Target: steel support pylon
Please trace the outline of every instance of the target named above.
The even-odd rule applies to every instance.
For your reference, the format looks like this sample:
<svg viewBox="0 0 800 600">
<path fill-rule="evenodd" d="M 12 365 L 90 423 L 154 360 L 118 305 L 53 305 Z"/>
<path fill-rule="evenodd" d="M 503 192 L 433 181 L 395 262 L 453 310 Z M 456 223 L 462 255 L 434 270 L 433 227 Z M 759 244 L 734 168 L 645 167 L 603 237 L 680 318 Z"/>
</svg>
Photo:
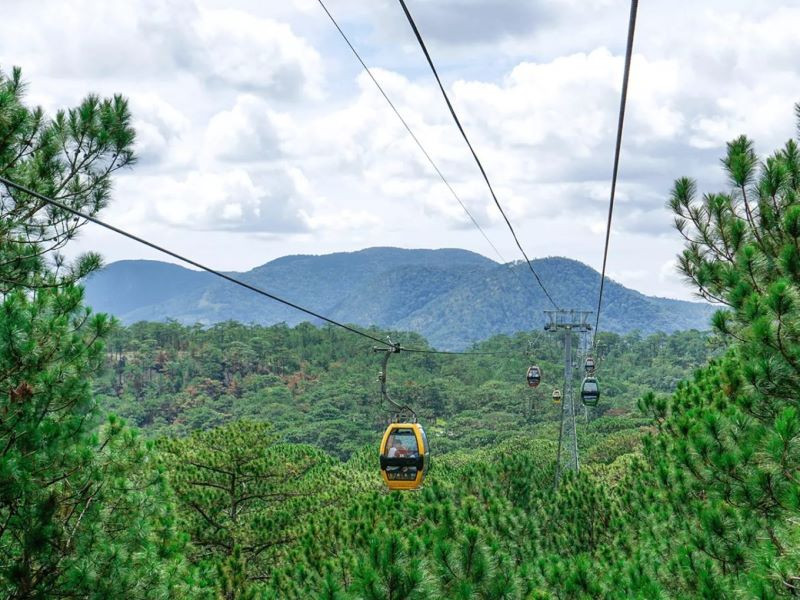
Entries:
<svg viewBox="0 0 800 600">
<path fill-rule="evenodd" d="M 580 463 L 578 447 L 578 438 L 576 426 L 575 385 L 573 367 L 573 337 L 576 333 L 580 335 L 593 329 L 589 322 L 592 311 L 560 310 L 549 310 L 544 312 L 548 319 L 545 330 L 552 333 L 564 332 L 564 384 L 562 396 L 560 425 L 555 480 L 554 484 L 557 488 L 563 470 L 579 470 Z"/>
</svg>

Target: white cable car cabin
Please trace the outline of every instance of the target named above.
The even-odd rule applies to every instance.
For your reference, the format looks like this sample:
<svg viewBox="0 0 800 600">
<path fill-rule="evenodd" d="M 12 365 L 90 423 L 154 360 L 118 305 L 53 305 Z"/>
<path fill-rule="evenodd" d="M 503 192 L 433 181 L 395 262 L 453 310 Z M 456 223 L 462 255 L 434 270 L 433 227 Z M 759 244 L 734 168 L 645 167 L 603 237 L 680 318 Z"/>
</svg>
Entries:
<svg viewBox="0 0 800 600">
<path fill-rule="evenodd" d="M 382 439 L 380 451 L 380 466 L 383 479 L 389 490 L 415 490 L 420 488 L 428 471 L 430 460 L 430 456 L 426 434 L 419 423 L 392 423 L 387 428 Z"/>
<path fill-rule="evenodd" d="M 560 403 L 562 396 L 561 391 L 558 389 L 554 389 L 552 393 L 552 398 L 554 403 Z"/>
<path fill-rule="evenodd" d="M 529 367 L 526 377 L 529 387 L 535 388 L 540 384 L 541 380 L 541 371 L 539 367 L 535 365 Z"/>
<path fill-rule="evenodd" d="M 592 356 L 588 356 L 585 360 L 584 367 L 587 374 L 590 374 L 594 372 L 595 368 L 595 361 Z"/>
</svg>

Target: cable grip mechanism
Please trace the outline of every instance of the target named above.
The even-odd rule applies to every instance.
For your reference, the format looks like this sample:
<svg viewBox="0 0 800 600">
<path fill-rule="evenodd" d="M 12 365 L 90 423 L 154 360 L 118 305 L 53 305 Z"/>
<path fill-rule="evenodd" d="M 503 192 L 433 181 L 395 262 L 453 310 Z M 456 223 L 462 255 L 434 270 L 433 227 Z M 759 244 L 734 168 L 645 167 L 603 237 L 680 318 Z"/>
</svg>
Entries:
<svg viewBox="0 0 800 600">
<path fill-rule="evenodd" d="M 397 413 L 393 416 L 395 421 L 403 420 L 405 415 L 410 415 L 411 422 L 416 422 L 417 419 L 415 411 L 410 407 L 406 405 L 402 405 L 392 399 L 387 390 L 387 376 L 388 362 L 391 355 L 401 352 L 401 347 L 399 343 L 394 343 L 387 336 L 387 347 L 373 347 L 374 352 L 384 352 L 381 370 L 378 375 L 378 380 L 380 383 L 380 390 L 382 399 L 397 409 Z"/>
</svg>

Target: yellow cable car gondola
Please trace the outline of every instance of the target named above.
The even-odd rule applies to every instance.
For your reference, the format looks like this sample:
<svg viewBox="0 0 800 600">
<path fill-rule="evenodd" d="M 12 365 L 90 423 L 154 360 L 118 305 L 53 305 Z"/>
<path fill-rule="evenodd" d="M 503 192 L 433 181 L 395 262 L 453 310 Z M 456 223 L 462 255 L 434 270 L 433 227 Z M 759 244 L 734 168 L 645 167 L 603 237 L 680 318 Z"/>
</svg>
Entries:
<svg viewBox="0 0 800 600">
<path fill-rule="evenodd" d="M 538 386 L 541 381 L 541 370 L 538 366 L 534 365 L 529 367 L 526 375 L 526 379 L 529 386 L 534 388 Z"/>
<path fill-rule="evenodd" d="M 557 404 L 561 402 L 562 395 L 560 390 L 558 389 L 554 389 L 552 393 L 552 396 L 553 402 Z"/>
<path fill-rule="evenodd" d="M 421 425 L 416 422 L 416 415 L 410 407 L 401 405 L 391 399 L 386 389 L 386 375 L 389 356 L 394 353 L 399 353 L 401 349 L 399 344 L 390 343 L 389 348 L 375 348 L 375 351 L 385 352 L 382 368 L 379 377 L 382 398 L 398 409 L 393 422 L 389 424 L 384 433 L 379 450 L 381 476 L 390 490 L 415 490 L 420 488 L 428 471 L 430 463 L 430 454 L 426 435 Z"/>
<path fill-rule="evenodd" d="M 381 444 L 380 464 L 382 477 L 387 486 L 391 490 L 411 490 L 418 489 L 422 484 L 429 466 L 429 454 L 426 434 L 421 426 L 417 423 L 392 423 L 386 429 Z"/>
</svg>

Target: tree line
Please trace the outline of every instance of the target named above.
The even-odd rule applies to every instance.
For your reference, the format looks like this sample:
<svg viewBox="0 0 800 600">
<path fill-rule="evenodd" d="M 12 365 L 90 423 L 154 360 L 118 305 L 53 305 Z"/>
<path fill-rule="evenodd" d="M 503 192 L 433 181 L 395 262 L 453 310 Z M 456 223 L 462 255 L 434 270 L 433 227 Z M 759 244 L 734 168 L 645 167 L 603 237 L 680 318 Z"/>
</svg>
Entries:
<svg viewBox="0 0 800 600">
<path fill-rule="evenodd" d="M 109 335 L 105 370 L 95 379 L 95 392 L 105 408 L 153 436 L 180 436 L 240 419 L 271 421 L 290 441 L 314 444 L 343 459 L 375 439 L 375 431 L 383 428 L 392 408 L 381 402 L 377 380 L 380 358 L 366 342 L 335 328 L 301 324 L 291 328 L 281 324 L 269 327 L 228 322 L 207 327 L 185 326 L 176 322 L 158 323 L 145 322 L 115 329 Z M 539 331 L 496 337 L 475 346 L 474 351 L 496 353 L 454 356 L 401 353 L 390 359 L 387 384 L 397 401 L 413 406 L 436 439 L 438 452 L 477 447 L 527 432 L 531 424 L 552 424 L 561 410 L 551 402 L 551 390 L 564 387 L 563 351 L 558 339 Z M 581 417 L 582 422 L 606 416 L 639 415 L 635 404 L 646 391 L 671 392 L 687 371 L 702 366 L 716 351 L 707 333 L 691 331 L 668 335 L 600 334 L 598 355 L 603 391 L 603 403 Z M 534 391 L 525 385 L 525 372 L 531 363 L 537 363 L 545 374 L 543 384 Z M 391 336 L 415 347 L 427 345 L 415 334 L 391 332 Z M 581 356 L 575 355 L 576 372 L 582 372 Z M 578 378 L 571 384 L 577 390 Z"/>
<path fill-rule="evenodd" d="M 402 355 L 391 363 L 390 379 L 398 396 L 418 404 L 439 452 L 426 486 L 418 493 L 386 493 L 376 470 L 375 430 L 385 416 L 376 404 L 374 356 L 355 341 L 329 329 L 310 326 L 260 328 L 231 323 L 206 328 L 167 323 L 124 327 L 84 306 L 81 280 L 102 264 L 93 252 L 68 261 L 60 253 L 85 223 L 13 189 L 0 187 L 0 507 L 0 594 L 6 598 L 320 598 L 337 599 L 486 598 L 779 598 L 799 595 L 800 423 L 796 393 L 800 369 L 800 150 L 793 139 L 762 161 L 744 136 L 731 142 L 723 159 L 727 190 L 700 196 L 692 180 L 677 179 L 669 201 L 685 244 L 679 268 L 700 293 L 720 304 L 709 336 L 695 332 L 668 336 L 603 336 L 600 372 L 608 391 L 606 404 L 581 425 L 584 466 L 554 487 L 555 413 L 545 395 L 559 380 L 549 378 L 533 411 L 525 412 L 524 367 L 534 358 L 548 376 L 559 372 L 559 352 L 552 340 L 538 334 L 498 337 L 479 344 L 481 349 L 508 351 L 517 358 Z M 25 105 L 21 72 L 0 74 L 0 173 L 94 216 L 111 200 L 113 173 L 134 164 L 132 119 L 125 99 L 92 97 L 51 117 Z M 425 341 L 403 333 L 414 346 Z"/>
</svg>

